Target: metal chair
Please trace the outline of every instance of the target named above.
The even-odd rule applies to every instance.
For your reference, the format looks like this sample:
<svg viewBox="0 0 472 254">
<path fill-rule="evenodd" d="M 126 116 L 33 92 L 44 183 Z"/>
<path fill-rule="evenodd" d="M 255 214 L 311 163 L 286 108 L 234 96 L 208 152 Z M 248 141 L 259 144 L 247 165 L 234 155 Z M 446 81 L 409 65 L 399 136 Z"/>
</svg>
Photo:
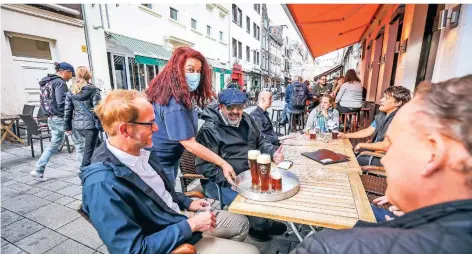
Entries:
<svg viewBox="0 0 472 254">
<path fill-rule="evenodd" d="M 22 115 L 33 115 L 34 110 L 35 108 L 35 106 L 33 105 L 24 104 L 22 112 Z M 21 137 L 20 129 L 26 130 L 26 126 L 24 122 L 20 122 L 20 120 L 19 119 L 16 123 L 16 131 L 17 136 Z"/>
<path fill-rule="evenodd" d="M 44 149 L 43 148 L 43 139 L 50 139 L 52 135 L 48 134 L 44 134 L 41 128 L 33 117 L 32 115 L 19 115 L 22 120 L 25 124 L 27 133 L 28 141 L 29 142 L 31 147 L 32 156 L 34 159 L 34 150 L 33 141 L 34 139 L 39 140 L 40 140 L 41 152 L 42 153 Z"/>
<path fill-rule="evenodd" d="M 289 117 L 288 121 L 289 125 L 288 131 L 289 135 L 292 131 L 303 130 L 305 126 L 304 113 L 303 109 L 302 111 L 289 113 Z"/>
<path fill-rule="evenodd" d="M 174 249 L 171 253 L 172 254 L 196 254 L 197 252 L 194 246 L 190 244 L 186 243 L 184 243 Z M 93 226 L 93 225 L 89 217 L 82 209 L 82 205 L 81 204 L 77 210 L 77 211 L 81 216 L 82 217 Z M 191 196 L 190 196 L 188 197 L 193 197 Z"/>
<path fill-rule="evenodd" d="M 180 169 L 181 171 L 180 180 L 182 191 L 182 192 L 187 193 L 187 188 L 193 181 L 201 179 L 206 180 L 208 179 L 202 175 L 197 173 L 196 171 L 195 162 L 195 155 L 191 153 L 187 150 L 185 150 L 180 160 Z M 216 184 L 218 192 L 218 199 L 220 202 L 220 209 L 223 210 L 224 206 L 222 200 L 222 191 L 219 185 L 217 184 Z"/>
</svg>

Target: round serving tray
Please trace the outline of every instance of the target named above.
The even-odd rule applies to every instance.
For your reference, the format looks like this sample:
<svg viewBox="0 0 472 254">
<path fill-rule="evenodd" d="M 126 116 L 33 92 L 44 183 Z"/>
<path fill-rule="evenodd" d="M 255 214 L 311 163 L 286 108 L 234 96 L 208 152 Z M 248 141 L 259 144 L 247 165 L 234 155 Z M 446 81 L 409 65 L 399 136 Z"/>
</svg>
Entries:
<svg viewBox="0 0 472 254">
<path fill-rule="evenodd" d="M 282 192 L 275 192 L 271 191 L 266 193 L 256 192 L 251 189 L 251 175 L 250 170 L 245 171 L 237 176 L 235 180 L 236 186 L 236 191 L 241 195 L 248 199 L 259 201 L 277 201 L 286 199 L 291 197 L 298 193 L 300 186 L 298 177 L 292 172 L 281 169 L 282 177 Z"/>
</svg>

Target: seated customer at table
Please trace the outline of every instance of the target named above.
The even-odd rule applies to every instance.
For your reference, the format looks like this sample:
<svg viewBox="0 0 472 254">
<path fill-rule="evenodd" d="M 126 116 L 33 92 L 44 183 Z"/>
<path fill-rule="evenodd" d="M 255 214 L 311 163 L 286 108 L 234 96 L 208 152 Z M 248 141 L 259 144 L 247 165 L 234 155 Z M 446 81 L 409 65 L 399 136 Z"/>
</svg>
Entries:
<svg viewBox="0 0 472 254">
<path fill-rule="evenodd" d="M 210 204 L 203 199 L 193 200 L 181 193 L 176 193 L 171 186 L 163 168 L 155 155 L 143 149 L 152 147 L 152 133 L 158 131 L 152 106 L 143 94 L 135 90 L 113 90 L 95 109 L 108 136 L 108 140 L 95 150 L 91 165 L 83 168 L 80 177 L 83 185 L 82 198 L 82 208 L 89 218 L 110 253 L 169 253 L 183 243 L 192 243 L 199 253 L 219 253 L 222 247 L 227 247 L 224 253 L 259 253 L 257 248 L 243 242 L 248 232 L 250 224 L 245 216 L 223 211 L 208 212 Z M 208 210 L 199 214 L 194 212 Z"/>
<path fill-rule="evenodd" d="M 357 153 L 365 150 L 376 151 L 387 151 L 390 144 L 389 140 L 385 138 L 385 134 L 391 122 L 398 110 L 400 108 L 408 102 L 411 98 L 411 92 L 406 88 L 402 86 L 394 86 L 386 88 L 384 95 L 380 102 L 379 110 L 383 112 L 375 116 L 375 120 L 373 122 L 368 128 L 352 133 L 340 133 L 340 138 L 366 138 L 372 135 L 371 142 L 357 144 L 354 149 Z M 361 166 L 372 165 L 381 166 L 380 158 L 373 156 L 363 155 L 358 157 L 358 161 Z"/>
<path fill-rule="evenodd" d="M 274 131 L 273 126 L 268 113 L 267 109 L 271 107 L 272 101 L 272 93 L 267 91 L 262 91 L 259 95 L 258 100 L 258 104 L 254 110 L 249 114 L 254 120 L 258 128 L 260 129 L 262 137 L 277 147 L 279 145 L 279 141 L 284 140 L 286 137 L 281 134 Z"/>
<path fill-rule="evenodd" d="M 248 150 L 259 150 L 263 153 L 270 154 L 275 163 L 280 163 L 284 158 L 283 153 L 277 152 L 274 146 L 262 137 L 253 118 L 243 111 L 247 98 L 242 92 L 236 89 L 227 89 L 220 94 L 218 106 L 209 106 L 205 109 L 202 117 L 205 122 L 202 126 L 197 135 L 197 141 L 219 155 L 231 165 L 232 165 L 237 175 L 249 169 L 248 160 Z M 230 184 L 219 166 L 196 157 L 196 171 L 210 180 L 200 180 L 206 196 L 217 199 L 218 195 L 216 183 L 220 186 L 222 193 L 223 204 L 228 205 L 235 199 L 238 193 L 232 189 Z M 287 229 L 285 224 L 267 219 L 248 216 L 251 227 L 248 234 L 255 239 L 261 241 L 266 241 L 270 239 L 270 234 L 274 235 L 283 234 Z"/>
<path fill-rule="evenodd" d="M 391 253 L 413 253 L 418 254 L 441 253 L 472 253 L 472 138 L 470 125 L 472 118 L 472 74 L 464 77 L 433 84 L 426 82 L 420 84 L 414 98 L 401 109 L 393 120 L 386 134 L 391 141 L 391 145 L 382 161 L 386 171 L 388 184 L 386 192 L 387 200 L 406 214 L 389 221 L 380 223 L 357 222 L 353 229 L 345 230 L 333 230 L 325 229 L 308 237 L 293 250 L 291 254 L 318 253 L 352 253 L 356 254 Z"/>
<path fill-rule="evenodd" d="M 333 104 L 334 100 L 330 95 L 322 95 L 320 104 L 310 112 L 304 132 L 310 131 L 311 130 L 318 129 L 322 132 L 329 132 L 334 130 L 338 131 L 339 125 L 339 112 L 333 108 Z"/>
</svg>

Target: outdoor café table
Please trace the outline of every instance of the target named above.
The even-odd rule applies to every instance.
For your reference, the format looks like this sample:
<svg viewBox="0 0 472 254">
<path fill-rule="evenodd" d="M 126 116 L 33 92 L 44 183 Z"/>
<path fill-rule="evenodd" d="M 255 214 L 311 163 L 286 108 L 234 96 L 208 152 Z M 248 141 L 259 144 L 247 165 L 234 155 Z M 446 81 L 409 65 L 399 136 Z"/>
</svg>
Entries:
<svg viewBox="0 0 472 254">
<path fill-rule="evenodd" d="M 292 197 L 284 200 L 272 202 L 265 202 L 249 200 L 239 194 L 229 207 L 230 212 L 259 217 L 284 221 L 288 222 L 301 243 L 303 238 L 296 227 L 294 223 L 309 225 L 314 233 L 312 226 L 324 227 L 335 229 L 344 229 L 353 227 L 356 222 L 360 220 L 371 222 L 375 222 L 375 218 L 363 186 L 359 175 L 360 169 L 354 156 L 354 164 L 342 163 L 325 166 L 310 159 L 299 161 L 302 158 L 296 158 L 293 165 L 289 170 L 297 175 L 300 181 L 300 189 L 298 193 Z M 317 147 L 315 144 L 311 146 L 287 146 L 284 153 L 290 158 L 294 154 L 303 150 Z M 315 171 L 320 168 L 328 169 L 322 177 L 317 177 Z M 335 152 L 342 152 L 338 149 L 348 149 L 344 146 L 327 146 Z M 326 144 L 318 143 L 318 147 L 327 147 Z"/>
<path fill-rule="evenodd" d="M 19 116 L 13 115 L 9 115 L 1 113 L 1 128 L 4 132 L 2 136 L 1 142 L 2 142 L 6 139 L 12 140 L 13 139 L 23 144 L 25 144 L 23 140 L 20 138 L 14 133 L 11 130 L 15 122 L 15 121 L 19 119 Z"/>
</svg>

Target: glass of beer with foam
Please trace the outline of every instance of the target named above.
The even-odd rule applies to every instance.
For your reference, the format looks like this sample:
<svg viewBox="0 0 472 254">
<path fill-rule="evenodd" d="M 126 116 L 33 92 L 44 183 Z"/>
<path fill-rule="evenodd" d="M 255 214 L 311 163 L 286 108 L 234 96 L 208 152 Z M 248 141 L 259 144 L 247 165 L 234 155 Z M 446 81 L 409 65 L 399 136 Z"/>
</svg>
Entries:
<svg viewBox="0 0 472 254">
<path fill-rule="evenodd" d="M 252 189 L 255 190 L 259 190 L 260 186 L 260 182 L 258 169 L 257 160 L 258 156 L 262 153 L 258 150 L 249 150 L 248 153 L 248 162 L 251 174 L 252 182 Z"/>
<path fill-rule="evenodd" d="M 277 168 L 276 168 L 271 171 L 270 178 L 272 190 L 275 192 L 281 192 L 282 190 L 282 174 L 281 169 Z"/>
<path fill-rule="evenodd" d="M 270 180 L 271 162 L 271 158 L 269 154 L 260 154 L 257 158 L 258 169 L 260 181 L 260 191 L 264 193 L 264 192 L 268 192 L 270 188 Z"/>
</svg>

